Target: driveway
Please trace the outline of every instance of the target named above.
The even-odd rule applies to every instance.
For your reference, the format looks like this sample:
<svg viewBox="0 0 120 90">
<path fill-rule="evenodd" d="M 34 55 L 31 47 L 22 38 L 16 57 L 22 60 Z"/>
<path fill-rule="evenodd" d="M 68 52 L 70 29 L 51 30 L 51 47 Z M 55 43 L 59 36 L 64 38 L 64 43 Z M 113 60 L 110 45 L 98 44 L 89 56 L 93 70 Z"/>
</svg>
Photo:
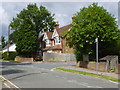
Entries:
<svg viewBox="0 0 120 90">
<path fill-rule="evenodd" d="M 70 64 L 57 64 L 47 63 L 43 64 L 37 63 L 32 64 L 22 63 L 17 63 L 19 64 L 7 62 L 2 62 L 3 66 L 2 64 L 0 67 L 2 67 L 2 76 L 3 76 L 17 86 L 17 87 L 22 88 L 118 88 L 118 86 L 117 84 L 104 79 L 101 79 L 93 77 L 87 76 L 71 73 L 60 71 L 50 71 L 50 69 L 56 67 L 61 66 L 65 66 Z M 69 65 L 73 65 L 75 64 L 71 64 Z"/>
</svg>

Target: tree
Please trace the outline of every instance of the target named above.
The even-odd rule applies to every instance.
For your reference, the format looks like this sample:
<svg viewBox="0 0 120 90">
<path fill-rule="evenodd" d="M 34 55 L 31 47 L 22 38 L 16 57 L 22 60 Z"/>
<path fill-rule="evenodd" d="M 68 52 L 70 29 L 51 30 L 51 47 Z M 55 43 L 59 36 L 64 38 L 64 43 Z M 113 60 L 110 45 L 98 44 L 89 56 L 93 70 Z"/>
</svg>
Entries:
<svg viewBox="0 0 120 90">
<path fill-rule="evenodd" d="M 45 27 L 47 31 L 53 31 L 53 28 L 55 24 L 53 16 L 55 15 L 53 13 L 53 15 L 44 7 L 42 5 L 38 8 L 36 4 L 29 4 L 26 9 L 23 9 L 18 15 L 17 13 L 17 18 L 13 18 L 12 22 L 10 24 L 12 30 L 16 30 L 10 35 L 10 39 L 12 42 L 16 42 L 16 49 L 19 55 L 27 56 L 28 55 L 30 58 L 36 51 L 36 47 L 38 43 L 36 40 L 38 40 L 38 37 L 39 33 L 43 32 Z M 27 54 L 28 52 L 30 54 Z"/>
<path fill-rule="evenodd" d="M 3 36 L 1 36 L 1 40 L 2 48 L 6 47 L 5 46 L 5 37 Z"/>
<path fill-rule="evenodd" d="M 74 23 L 72 23 L 70 31 L 66 31 L 65 34 L 65 38 L 66 36 L 67 43 L 70 47 L 74 47 L 76 52 L 75 51 L 75 53 L 79 54 L 75 56 L 77 57 L 86 54 L 90 54 L 88 55 L 92 54 L 95 48 L 95 38 L 99 38 L 99 45 L 102 42 L 110 41 L 118 39 L 120 35 L 119 35 L 118 31 L 119 32 L 117 28 L 118 27 L 115 20 L 114 16 L 113 16 L 108 12 L 107 11 L 107 10 L 102 7 L 98 6 L 98 4 L 96 3 L 91 4 L 93 5 L 88 6 L 88 8 L 84 7 L 81 10 L 80 8 L 80 12 L 77 12 L 74 16 Z M 79 50 L 79 53 L 76 53 L 78 52 Z"/>
<path fill-rule="evenodd" d="M 10 34 L 9 37 L 10 44 L 16 43 L 17 38 L 16 38 L 18 31 L 16 30 L 17 31 L 12 31 L 14 32 Z"/>
<path fill-rule="evenodd" d="M 38 32 L 42 32 L 44 28 L 47 28 L 48 31 L 53 31 L 53 26 L 55 25 L 54 18 L 53 19 L 54 13 L 53 15 L 44 7 L 42 5 L 38 8 L 36 4 L 29 4 L 27 7 L 27 9 L 23 9 L 18 15 L 17 13 L 17 18 L 13 18 L 13 19 L 10 25 L 12 28 L 11 29 L 15 30 L 19 30 L 19 28 L 21 24 L 25 18 L 29 18 L 31 22 L 32 22 L 34 26 L 34 31 L 35 29 L 38 34 L 40 33 Z"/>
<path fill-rule="evenodd" d="M 25 19 L 24 19 L 19 28 L 18 34 L 19 33 L 17 37 L 16 44 L 16 51 L 17 51 L 19 55 L 26 57 L 32 57 L 34 53 L 35 53 L 37 49 L 37 45 L 38 41 L 37 34 L 36 30 L 34 30 L 34 26 L 31 21 L 27 18 Z"/>
</svg>

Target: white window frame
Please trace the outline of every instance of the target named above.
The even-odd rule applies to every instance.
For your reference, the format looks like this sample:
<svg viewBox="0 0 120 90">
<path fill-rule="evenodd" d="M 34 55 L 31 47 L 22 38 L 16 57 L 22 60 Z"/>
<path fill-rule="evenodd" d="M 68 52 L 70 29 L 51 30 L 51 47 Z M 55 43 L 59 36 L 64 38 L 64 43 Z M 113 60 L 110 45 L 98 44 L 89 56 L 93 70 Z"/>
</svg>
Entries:
<svg viewBox="0 0 120 90">
<path fill-rule="evenodd" d="M 54 47 L 54 39 L 52 43 L 53 45 Z"/>
<path fill-rule="evenodd" d="M 47 39 L 46 42 L 46 46 L 50 46 L 51 41 Z"/>
<path fill-rule="evenodd" d="M 57 45 L 61 45 L 61 38 L 60 37 L 56 37 L 55 40 L 55 44 Z"/>
<path fill-rule="evenodd" d="M 47 53 L 52 53 L 52 50 L 48 50 Z"/>
</svg>

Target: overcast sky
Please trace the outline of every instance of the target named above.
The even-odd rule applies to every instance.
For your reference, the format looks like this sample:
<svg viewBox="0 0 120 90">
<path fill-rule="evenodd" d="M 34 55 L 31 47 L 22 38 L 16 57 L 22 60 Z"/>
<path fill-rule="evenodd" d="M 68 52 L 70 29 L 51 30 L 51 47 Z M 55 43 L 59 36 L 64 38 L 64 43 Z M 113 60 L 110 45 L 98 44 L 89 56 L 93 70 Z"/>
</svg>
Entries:
<svg viewBox="0 0 120 90">
<path fill-rule="evenodd" d="M 86 7 L 91 4 L 93 3 L 91 2 L 38 2 L 36 3 L 38 7 L 41 5 L 45 6 L 50 12 L 55 14 L 54 19 L 55 17 L 55 21 L 58 21 L 60 26 L 61 27 L 71 23 L 72 22 L 72 18 L 73 14 L 80 11 L 80 8 L 85 7 Z M 2 35 L 6 37 L 6 41 L 7 40 L 7 36 L 8 26 L 12 20 L 13 17 L 16 17 L 16 14 L 20 12 L 22 10 L 23 10 L 24 7 L 25 9 L 30 2 L 3 2 L 1 3 L 0 4 L 0 36 Z M 98 2 L 99 7 L 100 6 L 102 6 L 106 9 L 107 9 L 108 12 L 115 16 L 117 21 L 118 21 L 118 2 Z M 32 2 L 30 3 L 34 3 L 36 2 Z"/>
</svg>

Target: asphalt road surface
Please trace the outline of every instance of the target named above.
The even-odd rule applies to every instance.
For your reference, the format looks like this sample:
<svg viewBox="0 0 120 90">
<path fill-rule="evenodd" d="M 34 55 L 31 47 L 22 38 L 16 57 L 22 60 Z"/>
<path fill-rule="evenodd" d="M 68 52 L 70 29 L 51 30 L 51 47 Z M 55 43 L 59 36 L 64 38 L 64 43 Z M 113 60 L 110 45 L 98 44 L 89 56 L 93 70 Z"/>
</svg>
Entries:
<svg viewBox="0 0 120 90">
<path fill-rule="evenodd" d="M 0 67 L 3 69 L 0 72 L 2 72 L 2 76 L 4 77 L 14 84 L 20 88 L 118 88 L 118 84 L 112 82 L 108 80 L 93 77 L 77 74 L 71 73 L 60 71 L 50 71 L 50 69 L 61 66 L 74 65 L 76 64 L 52 64 L 48 63 L 44 64 L 36 63 L 32 64 L 28 63 L 17 63 L 6 62 L 2 62 L 2 65 Z"/>
</svg>

